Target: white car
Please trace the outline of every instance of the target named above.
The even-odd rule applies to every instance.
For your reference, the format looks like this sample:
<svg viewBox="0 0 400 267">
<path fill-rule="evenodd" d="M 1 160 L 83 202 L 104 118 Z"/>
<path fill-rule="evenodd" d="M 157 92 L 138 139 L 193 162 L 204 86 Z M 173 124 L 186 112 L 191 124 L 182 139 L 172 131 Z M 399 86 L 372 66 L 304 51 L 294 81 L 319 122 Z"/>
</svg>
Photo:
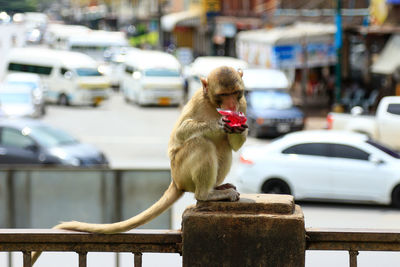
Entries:
<svg viewBox="0 0 400 267">
<path fill-rule="evenodd" d="M 236 175 L 238 190 L 243 193 L 268 193 L 291 194 L 298 200 L 326 200 L 350 202 L 366 202 L 384 204 L 391 204 L 400 208 L 400 154 L 384 146 L 379 144 L 362 134 L 342 131 L 315 130 L 291 133 L 273 141 L 269 144 L 257 147 L 253 146 L 244 147 L 240 156 L 240 162 Z"/>
<path fill-rule="evenodd" d="M 165 52 L 148 50 L 133 50 L 126 54 L 124 65 L 124 72 L 121 84 L 121 90 L 126 101 L 128 102 L 132 101 L 141 106 L 148 105 L 159 105 L 163 106 L 174 105 L 178 105 L 183 102 L 184 90 L 184 80 L 181 71 L 181 65 L 175 56 Z"/>
<path fill-rule="evenodd" d="M 18 72 L 14 73 L 8 73 L 5 77 L 3 82 L 7 85 L 24 85 L 30 87 L 32 91 L 33 101 L 34 105 L 38 107 L 40 111 L 40 115 L 45 115 L 46 111 L 45 99 L 47 92 L 47 90 L 41 78 L 38 74 L 28 73 L 21 73 Z"/>
<path fill-rule="evenodd" d="M 34 96 L 31 87 L 27 85 L 15 85 L 5 84 L 0 86 L 0 108 L 2 116 L 11 117 L 32 117 L 36 118 L 42 115 L 42 111 L 40 106 L 35 104 Z"/>
</svg>

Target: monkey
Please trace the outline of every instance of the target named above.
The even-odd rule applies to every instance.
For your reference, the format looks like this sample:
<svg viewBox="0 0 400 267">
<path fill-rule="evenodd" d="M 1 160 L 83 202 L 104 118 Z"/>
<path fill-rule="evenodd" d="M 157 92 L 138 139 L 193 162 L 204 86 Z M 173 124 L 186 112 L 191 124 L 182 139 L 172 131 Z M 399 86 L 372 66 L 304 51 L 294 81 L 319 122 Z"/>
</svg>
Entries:
<svg viewBox="0 0 400 267">
<path fill-rule="evenodd" d="M 184 192 L 193 192 L 196 200 L 201 201 L 238 201 L 241 195 L 232 184 L 222 184 L 231 167 L 232 159 L 232 151 L 238 151 L 247 139 L 248 126 L 244 124 L 238 127 L 232 127 L 228 125 L 229 121 L 220 115 L 217 110 L 219 108 L 246 113 L 246 101 L 244 96 L 243 71 L 234 69 L 223 65 L 211 71 L 207 78 L 201 77 L 202 87 L 198 89 L 183 109 L 172 131 L 168 145 L 168 154 L 170 159 L 171 175 L 172 179 L 168 188 L 160 199 L 145 211 L 124 221 L 108 224 L 93 224 L 73 221 L 60 223 L 53 228 L 87 232 L 109 234 L 123 232 L 133 229 L 150 221 L 167 209 L 182 196 Z M 40 252 L 36 252 L 31 256 L 34 263 L 39 256 Z"/>
</svg>

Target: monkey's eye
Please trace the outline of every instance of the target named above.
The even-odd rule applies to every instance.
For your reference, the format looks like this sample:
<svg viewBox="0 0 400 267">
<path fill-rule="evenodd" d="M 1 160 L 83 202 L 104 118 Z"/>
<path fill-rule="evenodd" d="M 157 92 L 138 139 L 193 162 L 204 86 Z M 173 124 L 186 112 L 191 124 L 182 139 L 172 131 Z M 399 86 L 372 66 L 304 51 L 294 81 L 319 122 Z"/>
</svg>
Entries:
<svg viewBox="0 0 400 267">
<path fill-rule="evenodd" d="M 223 101 L 222 100 L 222 96 L 219 94 L 215 96 L 214 99 L 214 100 L 217 105 L 221 105 Z"/>
</svg>

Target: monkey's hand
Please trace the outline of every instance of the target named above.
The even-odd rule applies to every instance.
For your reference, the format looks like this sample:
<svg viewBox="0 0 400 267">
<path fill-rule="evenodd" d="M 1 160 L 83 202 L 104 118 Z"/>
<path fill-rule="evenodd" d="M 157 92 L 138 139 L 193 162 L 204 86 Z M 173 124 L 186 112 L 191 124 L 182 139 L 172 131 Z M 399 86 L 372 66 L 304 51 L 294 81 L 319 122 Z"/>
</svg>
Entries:
<svg viewBox="0 0 400 267">
<path fill-rule="evenodd" d="M 220 126 L 226 133 L 231 134 L 236 133 L 240 134 L 245 131 L 248 127 L 248 125 L 246 124 L 242 124 L 241 126 L 233 127 L 228 124 L 230 121 L 227 119 L 223 117 L 219 120 L 219 124 Z"/>
</svg>

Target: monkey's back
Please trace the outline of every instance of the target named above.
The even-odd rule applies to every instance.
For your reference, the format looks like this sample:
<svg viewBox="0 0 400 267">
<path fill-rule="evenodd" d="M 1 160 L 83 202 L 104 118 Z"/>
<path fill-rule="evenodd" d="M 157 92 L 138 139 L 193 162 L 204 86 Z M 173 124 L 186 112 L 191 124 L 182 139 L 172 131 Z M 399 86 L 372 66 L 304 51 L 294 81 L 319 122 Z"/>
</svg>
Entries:
<svg viewBox="0 0 400 267">
<path fill-rule="evenodd" d="M 170 136 L 168 148 L 168 155 L 172 161 L 174 155 L 184 144 L 187 138 L 179 138 L 178 133 L 180 126 L 187 120 L 192 120 L 198 122 L 208 122 L 214 120 L 219 120 L 220 116 L 216 109 L 212 106 L 208 99 L 204 97 L 202 89 L 200 87 L 195 93 L 182 110 L 180 116 L 176 122 Z"/>
</svg>

